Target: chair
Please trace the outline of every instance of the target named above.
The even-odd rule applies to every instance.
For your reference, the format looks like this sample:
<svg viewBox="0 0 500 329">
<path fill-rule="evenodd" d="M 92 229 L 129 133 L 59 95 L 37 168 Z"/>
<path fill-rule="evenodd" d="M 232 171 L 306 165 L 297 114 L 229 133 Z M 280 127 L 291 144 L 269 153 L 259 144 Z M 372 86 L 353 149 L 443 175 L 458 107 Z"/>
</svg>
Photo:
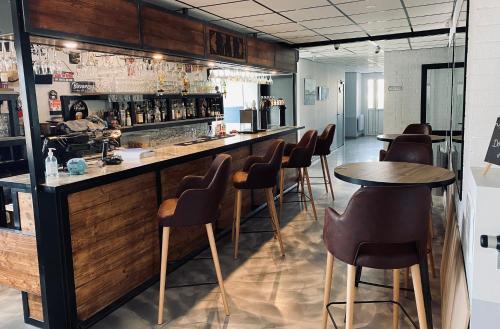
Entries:
<svg viewBox="0 0 500 329">
<path fill-rule="evenodd" d="M 242 170 L 235 172 L 232 177 L 232 181 L 236 191 L 235 214 L 235 219 L 233 225 L 234 257 L 236 259 L 238 255 L 238 250 L 240 230 L 241 204 L 242 190 L 247 189 L 264 189 L 265 191 L 270 218 L 274 233 L 278 240 L 282 256 L 284 256 L 284 248 L 280 231 L 280 226 L 277 213 L 275 207 L 273 193 L 273 189 L 276 185 L 277 181 L 277 177 L 280 170 L 285 144 L 284 140 L 274 140 L 268 148 L 264 156 L 251 156 L 246 160 Z"/>
<path fill-rule="evenodd" d="M 432 133 L 432 126 L 426 123 L 424 124 L 418 124 L 414 123 L 416 124 L 410 124 L 404 129 L 403 134 L 420 134 L 431 135 Z"/>
<path fill-rule="evenodd" d="M 219 262 L 213 231 L 213 225 L 220 212 L 219 207 L 226 189 L 231 169 L 231 156 L 225 154 L 221 154 L 216 157 L 205 176 L 188 176 L 184 177 L 177 189 L 175 198 L 168 199 L 162 202 L 159 208 L 158 213 L 159 225 L 163 228 L 162 238 L 161 261 L 160 284 L 158 316 L 158 324 L 163 324 L 163 318 L 165 290 L 170 227 L 181 227 L 199 225 L 205 225 L 221 294 L 224 306 L 225 314 L 229 317 L 229 309 L 224 288 L 224 284 Z"/>
<path fill-rule="evenodd" d="M 429 165 L 433 165 L 433 155 L 431 138 L 427 135 L 401 135 L 396 138 L 385 155 L 383 161 L 404 162 L 424 164 Z M 436 273 L 435 264 L 432 246 L 432 239 L 433 235 L 432 228 L 432 221 L 431 212 L 429 212 L 429 233 L 430 237 L 428 242 L 428 251 L 430 267 L 433 277 L 436 277 Z"/>
<path fill-rule="evenodd" d="M 285 146 L 284 155 L 282 159 L 280 174 L 280 195 L 279 199 L 280 203 L 280 212 L 283 204 L 283 202 L 285 171 L 286 168 L 293 168 L 297 170 L 300 184 L 301 186 L 301 196 L 307 210 L 307 200 L 304 191 L 304 177 L 307 183 L 309 193 L 309 197 L 315 218 L 317 221 L 317 215 L 313 197 L 309 174 L 307 169 L 311 164 L 317 140 L 317 130 L 310 130 L 305 132 L 298 144 L 288 144 Z"/>
<path fill-rule="evenodd" d="M 431 197 L 429 188 L 422 186 L 402 186 L 400 187 L 362 187 L 353 195 L 344 213 L 340 216 L 333 208 L 328 208 L 325 214 L 325 221 L 323 233 L 324 242 L 327 249 L 327 259 L 322 320 L 322 328 L 326 328 L 328 315 L 327 308 L 329 304 L 332 281 L 334 257 L 347 264 L 347 278 L 346 329 L 353 329 L 353 308 L 355 301 L 356 266 L 368 267 L 376 269 L 393 270 L 394 285 L 393 296 L 393 329 L 397 329 L 399 314 L 399 291 L 400 269 L 410 267 L 411 269 L 419 323 L 421 329 L 427 329 L 426 312 L 424 305 L 421 277 L 420 264 L 425 261 L 428 226 L 427 216 L 430 210 Z"/>
<path fill-rule="evenodd" d="M 315 149 L 314 154 L 320 157 L 322 168 L 323 176 L 326 192 L 328 193 L 328 184 L 329 184 L 333 200 L 334 198 L 334 193 L 330 174 L 328 165 L 327 156 L 331 153 L 330 148 L 333 142 L 336 126 L 335 124 L 328 124 L 321 135 L 318 137 Z"/>
</svg>

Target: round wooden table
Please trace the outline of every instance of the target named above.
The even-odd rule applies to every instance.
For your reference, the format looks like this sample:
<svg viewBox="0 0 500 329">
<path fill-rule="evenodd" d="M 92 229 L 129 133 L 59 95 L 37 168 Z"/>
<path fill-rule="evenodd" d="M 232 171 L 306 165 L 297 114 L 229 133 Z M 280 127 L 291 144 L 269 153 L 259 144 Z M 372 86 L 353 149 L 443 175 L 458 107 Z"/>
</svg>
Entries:
<svg viewBox="0 0 500 329">
<path fill-rule="evenodd" d="M 397 137 L 403 135 L 401 134 L 382 134 L 377 136 L 377 139 L 381 141 L 388 142 L 393 142 Z M 431 138 L 432 143 L 440 143 L 445 141 L 446 139 L 446 137 L 445 136 L 433 135 L 429 135 Z"/>
<path fill-rule="evenodd" d="M 412 185 L 425 185 L 431 188 L 440 187 L 445 187 L 455 182 L 455 175 L 452 171 L 442 168 L 434 166 L 420 164 L 401 162 L 379 161 L 381 162 L 364 162 L 344 164 L 335 168 L 334 175 L 339 179 L 351 183 L 364 186 L 389 186 Z"/>
<path fill-rule="evenodd" d="M 391 186 L 414 185 L 424 185 L 430 188 L 441 187 L 445 187 L 454 183 L 455 179 L 455 175 L 452 171 L 442 168 L 428 165 L 400 162 L 381 161 L 379 162 L 365 162 L 344 164 L 335 168 L 334 175 L 339 179 L 351 183 L 364 186 Z M 429 277 L 427 259 L 420 264 L 422 285 L 424 296 L 424 302 L 426 311 L 427 325 L 429 329 L 433 329 L 432 318 L 432 302 Z M 358 267 L 357 277 L 361 278 L 361 268 Z M 450 203 L 446 202 L 448 208 Z M 447 209 L 448 214 L 451 209 Z"/>
</svg>

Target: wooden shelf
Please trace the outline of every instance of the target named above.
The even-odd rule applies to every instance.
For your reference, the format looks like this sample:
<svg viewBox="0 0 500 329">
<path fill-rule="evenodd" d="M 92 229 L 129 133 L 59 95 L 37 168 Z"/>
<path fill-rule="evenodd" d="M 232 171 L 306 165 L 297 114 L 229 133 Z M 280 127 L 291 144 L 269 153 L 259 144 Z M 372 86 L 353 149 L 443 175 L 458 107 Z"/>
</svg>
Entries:
<svg viewBox="0 0 500 329">
<path fill-rule="evenodd" d="M 175 126 L 180 126 L 201 123 L 208 123 L 214 121 L 216 117 L 207 117 L 205 118 L 186 119 L 180 120 L 171 121 L 156 123 L 152 123 L 138 124 L 133 126 L 125 127 L 121 128 L 122 132 L 131 132 L 163 128 Z"/>
</svg>

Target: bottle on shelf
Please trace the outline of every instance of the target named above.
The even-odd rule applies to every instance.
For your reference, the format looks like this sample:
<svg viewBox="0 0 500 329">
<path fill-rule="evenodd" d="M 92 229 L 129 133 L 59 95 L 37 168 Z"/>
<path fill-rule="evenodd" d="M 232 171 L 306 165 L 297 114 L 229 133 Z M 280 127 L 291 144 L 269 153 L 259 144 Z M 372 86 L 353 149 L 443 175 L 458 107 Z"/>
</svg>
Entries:
<svg viewBox="0 0 500 329">
<path fill-rule="evenodd" d="M 126 120 L 127 115 L 127 111 L 125 107 L 125 103 L 121 103 L 120 106 L 120 124 L 123 126 L 128 126 L 128 124 Z"/>
<path fill-rule="evenodd" d="M 137 104 L 136 107 L 136 124 L 143 124 L 144 122 L 144 113 L 139 104 Z"/>
</svg>

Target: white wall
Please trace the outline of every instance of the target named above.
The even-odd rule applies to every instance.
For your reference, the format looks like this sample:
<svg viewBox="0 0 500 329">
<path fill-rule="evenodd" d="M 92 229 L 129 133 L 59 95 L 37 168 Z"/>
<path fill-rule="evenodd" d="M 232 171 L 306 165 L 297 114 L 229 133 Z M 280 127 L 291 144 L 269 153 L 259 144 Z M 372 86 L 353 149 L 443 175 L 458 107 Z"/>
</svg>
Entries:
<svg viewBox="0 0 500 329">
<path fill-rule="evenodd" d="M 420 122 L 421 106 L 421 70 L 423 64 L 444 63 L 450 62 L 452 58 L 451 50 L 447 48 L 432 48 L 428 49 L 386 52 L 384 59 L 385 93 L 384 128 L 384 133 L 400 133 L 408 124 Z M 402 91 L 388 91 L 388 86 L 402 86 Z M 456 54 L 464 54 L 463 49 L 456 51 Z M 457 61 L 463 61 L 463 58 L 457 58 Z"/>
<path fill-rule="evenodd" d="M 345 71 L 342 66 L 320 63 L 305 59 L 300 59 L 298 63 L 297 84 L 297 119 L 298 125 L 303 125 L 307 128 L 301 133 L 308 129 L 316 129 L 320 134 L 328 123 L 337 124 L 337 89 L 339 80 L 345 80 Z M 317 86 L 329 86 L 329 96 L 327 100 L 323 101 L 316 100 L 315 105 L 304 105 L 304 79 L 306 78 L 315 80 Z"/>
<path fill-rule="evenodd" d="M 499 271 L 491 258 L 489 259 L 490 267 L 490 280 L 483 280 L 479 283 L 475 282 L 471 264 L 480 260 L 471 258 L 473 248 L 480 248 L 478 238 L 480 234 L 500 234 L 500 220 L 497 213 L 492 212 L 487 220 L 489 228 L 489 232 L 474 232 L 474 222 L 480 219 L 474 216 L 481 209 L 476 209 L 476 205 L 482 201 L 476 199 L 476 184 L 472 174 L 471 168 L 484 166 L 484 159 L 496 118 L 500 116 L 499 96 L 500 76 L 500 0 L 475 0 L 470 2 L 467 67 L 464 144 L 464 165 L 463 194 L 462 201 L 457 203 L 458 207 L 457 213 L 463 239 L 463 247 L 469 279 L 469 287 L 471 291 L 472 307 L 471 329 L 482 329 L 497 328 L 500 320 L 500 301 L 498 297 L 493 295 L 488 297 L 476 295 L 474 285 L 498 285 Z M 493 192 L 497 194 L 496 200 L 500 200 L 500 187 Z"/>
</svg>

